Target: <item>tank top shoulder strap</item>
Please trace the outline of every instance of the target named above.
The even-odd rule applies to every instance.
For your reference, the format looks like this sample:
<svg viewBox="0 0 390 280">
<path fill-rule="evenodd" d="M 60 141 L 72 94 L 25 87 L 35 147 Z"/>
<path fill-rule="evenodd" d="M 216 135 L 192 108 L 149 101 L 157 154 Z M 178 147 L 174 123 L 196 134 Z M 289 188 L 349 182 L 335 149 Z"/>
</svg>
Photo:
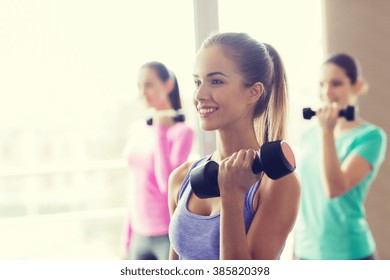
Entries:
<svg viewBox="0 0 390 280">
<path fill-rule="evenodd" d="M 249 209 L 252 214 L 254 213 L 253 205 L 253 201 L 255 196 L 255 194 L 260 185 L 261 181 L 263 177 L 263 174 L 260 178 L 260 180 L 258 181 L 249 189 L 245 198 L 245 202 L 247 209 Z"/>
<path fill-rule="evenodd" d="M 202 162 L 207 159 L 211 157 L 211 155 L 207 155 L 196 161 L 195 162 L 191 167 L 185 178 L 186 179 L 184 179 L 179 192 L 179 201 L 187 187 L 189 182 L 190 174 L 191 170 L 195 168 L 197 166 Z"/>
</svg>

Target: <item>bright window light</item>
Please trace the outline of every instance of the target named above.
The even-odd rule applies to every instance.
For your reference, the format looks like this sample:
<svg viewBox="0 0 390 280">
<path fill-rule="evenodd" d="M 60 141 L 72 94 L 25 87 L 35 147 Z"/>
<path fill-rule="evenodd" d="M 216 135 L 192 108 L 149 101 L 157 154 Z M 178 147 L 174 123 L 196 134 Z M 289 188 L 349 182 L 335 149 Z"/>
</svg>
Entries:
<svg viewBox="0 0 390 280">
<path fill-rule="evenodd" d="M 120 246 L 120 233 L 124 212 L 128 173 L 122 153 L 126 140 L 127 129 L 130 123 L 144 116 L 143 107 L 138 101 L 137 77 L 139 68 L 143 63 L 153 60 L 161 61 L 176 73 L 182 93 L 184 106 L 191 100 L 193 91 L 192 66 L 195 51 L 193 9 L 192 1 L 173 0 L 161 1 L 155 0 L 135 1 L 121 0 L 107 1 L 81 0 L 59 1 L 36 0 L 32 1 L 0 1 L 0 8 L 0 229 L 0 259 L 69 258 L 117 258 Z"/>
</svg>

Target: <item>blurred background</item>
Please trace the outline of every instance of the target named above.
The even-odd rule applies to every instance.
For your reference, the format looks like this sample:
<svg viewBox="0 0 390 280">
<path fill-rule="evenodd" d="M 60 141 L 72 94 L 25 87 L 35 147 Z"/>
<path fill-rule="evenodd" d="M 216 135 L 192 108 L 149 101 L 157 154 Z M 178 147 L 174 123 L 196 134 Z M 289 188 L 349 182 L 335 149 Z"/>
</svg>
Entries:
<svg viewBox="0 0 390 280">
<path fill-rule="evenodd" d="M 390 98 L 387 92 L 390 40 L 390 2 L 383 0 L 368 1 L 364 0 L 242 0 L 238 1 L 214 0 L 146 0 L 140 1 L 108 0 L 1 0 L 0 5 L 0 259 L 118 259 L 120 255 L 120 239 L 132 175 L 127 168 L 123 153 L 129 123 L 146 116 L 137 97 L 137 75 L 139 67 L 145 62 L 155 60 L 163 62 L 177 74 L 187 120 L 198 131 L 191 157 L 198 157 L 213 149 L 213 135 L 200 132 L 191 102 L 193 93 L 192 68 L 195 53 L 203 39 L 213 30 L 247 32 L 260 41 L 272 44 L 280 53 L 285 63 L 290 89 L 290 108 L 288 141 L 294 146 L 300 132 L 309 124 L 301 118 L 301 108 L 315 105 L 317 101 L 318 76 L 317 72 L 323 57 L 332 52 L 344 51 L 358 57 L 363 69 L 363 74 L 370 84 L 369 98 L 362 97 L 360 110 L 365 117 L 383 128 L 390 136 L 390 123 L 386 113 Z M 390 259 L 390 213 L 389 162 L 385 161 L 367 199 L 367 215 L 382 259 Z M 291 244 L 282 255 L 285 260 L 291 258 Z"/>
</svg>

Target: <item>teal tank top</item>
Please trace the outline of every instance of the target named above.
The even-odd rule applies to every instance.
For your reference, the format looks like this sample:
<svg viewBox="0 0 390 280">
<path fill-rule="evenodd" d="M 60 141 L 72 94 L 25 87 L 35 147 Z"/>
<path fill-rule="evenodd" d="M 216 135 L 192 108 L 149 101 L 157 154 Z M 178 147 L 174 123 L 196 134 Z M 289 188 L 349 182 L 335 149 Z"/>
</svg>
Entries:
<svg viewBox="0 0 390 280">
<path fill-rule="evenodd" d="M 331 199 L 326 196 L 321 178 L 322 161 L 321 154 L 321 129 L 317 126 L 309 129 L 303 133 L 299 143 L 300 153 L 297 159 L 297 174 L 301 184 L 301 202 L 298 216 L 294 231 L 294 252 L 299 258 L 316 260 L 327 259 L 341 260 L 346 259 L 358 259 L 366 257 L 374 253 L 376 245 L 368 223 L 366 219 L 366 214 L 364 203 L 370 187 L 377 174 L 384 159 L 386 151 L 387 135 L 382 129 L 368 122 L 365 122 L 342 135 L 335 140 L 338 157 L 341 163 L 351 154 L 358 155 L 368 161 L 372 166 L 372 170 L 368 176 L 347 192 L 341 196 Z"/>
</svg>

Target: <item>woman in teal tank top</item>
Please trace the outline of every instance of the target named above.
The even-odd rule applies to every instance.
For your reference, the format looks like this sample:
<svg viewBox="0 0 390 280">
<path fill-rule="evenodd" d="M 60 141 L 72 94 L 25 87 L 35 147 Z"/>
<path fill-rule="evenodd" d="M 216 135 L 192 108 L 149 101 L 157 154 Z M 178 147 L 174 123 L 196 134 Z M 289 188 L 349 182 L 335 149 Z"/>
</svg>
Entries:
<svg viewBox="0 0 390 280">
<path fill-rule="evenodd" d="M 344 54 L 336 54 L 328 58 L 322 66 L 320 78 L 320 98 L 323 104 L 316 112 L 317 124 L 302 134 L 299 142 L 300 152 L 297 165 L 297 171 L 302 189 L 300 209 L 294 233 L 294 252 L 296 257 L 300 259 L 376 259 L 376 253 L 375 242 L 365 216 L 364 201 L 371 185 L 377 174 L 385 156 L 387 138 L 385 132 L 379 127 L 363 119 L 360 115 L 356 115 L 355 119 L 351 121 L 339 116 L 339 111 L 349 105 L 356 106 L 359 96 L 365 92 L 367 87 L 361 78 L 356 61 L 351 56 Z"/>
<path fill-rule="evenodd" d="M 185 179 L 193 163 L 188 162 L 179 167 L 171 174 L 169 182 L 169 204 L 172 217 L 169 233 L 172 248 L 170 259 L 277 259 L 294 224 L 299 206 L 300 189 L 298 181 L 294 173 L 277 180 L 272 180 L 265 175 L 256 175 L 252 173 L 251 166 L 259 147 L 266 142 L 284 139 L 285 119 L 287 99 L 287 88 L 283 64 L 277 52 L 272 46 L 258 42 L 244 33 L 217 33 L 206 39 L 196 56 L 193 73 L 195 86 L 194 103 L 201 129 L 205 131 L 216 131 L 216 149 L 209 158 L 219 163 L 218 183 L 221 196 L 202 199 L 195 196 L 189 182 Z"/>
</svg>

